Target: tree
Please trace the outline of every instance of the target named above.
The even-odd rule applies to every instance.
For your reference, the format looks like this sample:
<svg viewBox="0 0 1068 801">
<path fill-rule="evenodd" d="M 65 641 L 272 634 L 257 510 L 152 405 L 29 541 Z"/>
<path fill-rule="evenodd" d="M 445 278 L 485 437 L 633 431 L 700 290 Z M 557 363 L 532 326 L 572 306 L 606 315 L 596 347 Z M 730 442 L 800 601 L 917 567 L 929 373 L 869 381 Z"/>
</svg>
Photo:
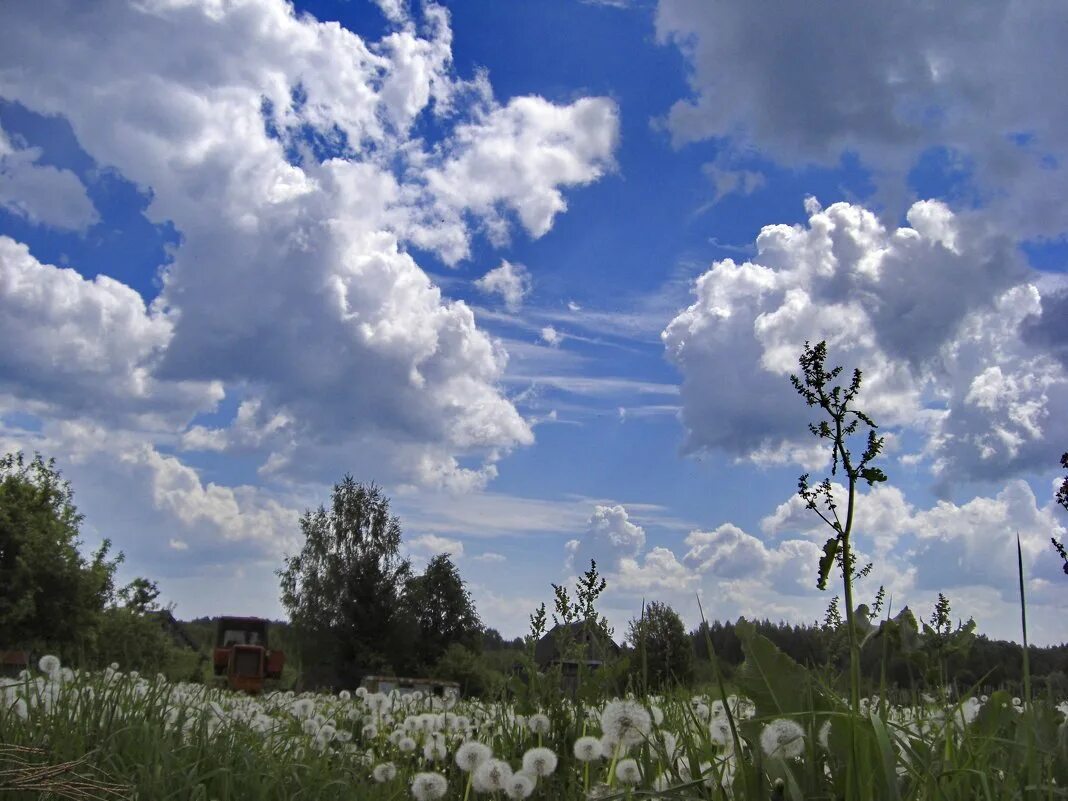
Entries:
<svg viewBox="0 0 1068 801">
<path fill-rule="evenodd" d="M 83 657 L 94 648 L 103 610 L 114 591 L 114 573 L 123 556 L 107 559 L 110 543 L 107 539 L 88 559 L 82 557 L 79 527 L 83 519 L 74 505 L 72 488 L 56 468 L 54 460 L 46 461 L 38 453 L 29 462 L 21 451 L 0 456 L 0 629 L 5 645 L 58 650 L 65 658 Z"/>
<path fill-rule="evenodd" d="M 856 368 L 848 388 L 831 384 L 843 369 L 839 366 L 826 370 L 827 344 L 823 340 L 812 347 L 807 341 L 799 361 L 804 377 L 790 376 L 791 383 L 809 406 L 818 406 L 827 417 L 809 425 L 809 431 L 819 439 L 830 440 L 832 453 L 831 477 L 843 472 L 846 480 L 846 506 L 844 519 L 839 515 L 829 476 L 816 486 L 809 484 L 809 474 L 802 474 L 798 483 L 800 496 L 808 509 L 815 512 L 834 532 L 824 545 L 824 554 L 819 563 L 817 587 L 824 590 L 830 570 L 835 564 L 839 565 L 843 581 L 846 622 L 850 649 L 851 707 L 855 713 L 859 708 L 860 662 L 852 583 L 870 570 L 869 566 L 856 573 L 851 540 L 855 509 L 857 484 L 864 480 L 870 485 L 887 479 L 883 470 L 869 466 L 882 450 L 883 438 L 876 435 L 877 426 L 868 415 L 852 406 L 861 388 L 862 372 Z M 866 447 L 858 460 L 850 449 L 851 439 L 857 434 L 861 423 L 868 428 Z"/>
<path fill-rule="evenodd" d="M 399 555 L 401 528 L 398 518 L 390 513 L 389 500 L 376 485 L 357 483 L 351 475 L 347 475 L 333 488 L 331 509 L 306 510 L 299 523 L 305 541 L 300 554 L 285 559 L 284 568 L 277 571 L 281 583 L 282 601 L 294 626 L 303 665 L 325 669 L 332 683 L 353 686 L 365 673 L 388 668 L 390 656 L 396 651 L 396 637 L 402 621 L 401 591 L 411 574 L 410 563 Z"/>
<path fill-rule="evenodd" d="M 1057 491 L 1055 497 L 1056 502 L 1068 511 L 1068 476 L 1066 476 L 1063 482 Z M 1068 575 L 1068 553 L 1063 542 L 1059 541 L 1055 538 L 1051 538 L 1053 546 L 1063 561 L 1063 571 Z M 1060 464 L 1062 468 L 1068 469 L 1068 451 L 1061 456 Z"/>
<path fill-rule="evenodd" d="M 157 583 L 143 577 L 137 577 L 127 585 L 118 591 L 118 596 L 122 601 L 124 606 L 133 613 L 142 615 L 147 612 L 158 610 L 157 600 L 160 594 Z"/>
<path fill-rule="evenodd" d="M 654 601 L 644 608 L 643 615 L 630 621 L 627 639 L 636 652 L 635 669 L 643 671 L 650 690 L 663 688 L 676 684 L 685 684 L 691 681 L 694 667 L 693 644 L 678 614 L 668 604 Z"/>
<path fill-rule="evenodd" d="M 416 655 L 421 665 L 428 668 L 436 664 L 452 643 L 459 644 L 470 650 L 479 650 L 481 643 L 482 625 L 471 597 L 450 555 L 446 553 L 432 558 L 423 573 L 408 580 L 405 592 L 405 606 L 417 623 Z"/>
</svg>

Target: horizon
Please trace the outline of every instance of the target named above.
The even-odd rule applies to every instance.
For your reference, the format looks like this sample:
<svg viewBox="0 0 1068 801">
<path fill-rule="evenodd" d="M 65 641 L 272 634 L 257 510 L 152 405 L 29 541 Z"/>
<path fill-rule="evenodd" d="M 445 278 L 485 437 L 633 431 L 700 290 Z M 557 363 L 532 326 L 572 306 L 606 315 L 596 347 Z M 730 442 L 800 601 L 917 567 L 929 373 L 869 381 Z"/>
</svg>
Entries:
<svg viewBox="0 0 1068 801">
<path fill-rule="evenodd" d="M 469 0 L 459 3 L 352 0 L 155 0 L 90 8 L 68 0 L 0 7 L 0 405 L 0 449 L 52 456 L 74 490 L 86 549 L 108 538 L 127 556 L 118 578 L 152 578 L 179 619 L 242 614 L 274 619 L 282 614 L 276 568 L 300 547 L 299 515 L 324 503 L 343 474 L 382 486 L 403 529 L 402 549 L 418 571 L 435 553 L 452 553 L 485 624 L 509 639 L 525 634 L 528 615 L 594 558 L 609 584 L 600 609 L 618 633 L 646 599 L 668 602 L 693 631 L 700 599 L 709 620 L 819 621 L 836 590 L 814 586 L 826 526 L 797 497 L 798 475 L 828 473 L 827 451 L 806 430 L 816 417 L 789 384 L 806 341 L 829 341 L 829 364 L 865 374 L 859 404 L 881 426 L 887 482 L 860 489 L 854 544 L 875 569 L 857 588 L 857 602 L 869 603 L 879 587 L 923 621 L 942 591 L 958 617 L 992 639 L 1021 639 L 1015 537 L 1022 542 L 1030 645 L 1065 645 L 1064 602 L 1068 583 L 1049 540 L 1068 535 L 1068 513 L 1053 499 L 1068 435 L 1068 126 L 1055 76 L 1068 68 L 1057 5 L 971 9 L 965 26 L 919 2 L 890 8 L 719 7 L 692 0 Z"/>
</svg>

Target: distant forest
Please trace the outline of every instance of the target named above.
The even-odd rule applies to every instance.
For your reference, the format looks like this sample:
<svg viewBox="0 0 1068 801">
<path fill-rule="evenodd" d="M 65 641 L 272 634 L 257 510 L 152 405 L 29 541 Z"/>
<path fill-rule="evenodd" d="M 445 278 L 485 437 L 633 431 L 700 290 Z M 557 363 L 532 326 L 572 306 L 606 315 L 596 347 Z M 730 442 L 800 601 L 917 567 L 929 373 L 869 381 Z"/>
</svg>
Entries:
<svg viewBox="0 0 1068 801">
<path fill-rule="evenodd" d="M 989 692 L 999 688 L 1019 688 L 1022 681 L 1022 653 L 1020 644 L 976 635 L 965 652 L 948 658 L 948 672 L 958 689 L 963 691 L 975 685 L 978 692 Z M 753 622 L 759 632 L 797 662 L 810 667 L 832 666 L 841 669 L 847 656 L 833 633 L 816 624 L 801 625 L 765 620 Z M 710 671 L 701 667 L 709 665 L 706 635 L 728 675 L 743 662 L 744 656 L 734 623 L 717 621 L 689 632 L 697 669 L 694 674 L 693 689 L 710 681 Z M 1029 651 L 1030 667 L 1038 692 L 1051 691 L 1058 697 L 1068 696 L 1068 643 L 1044 647 L 1030 646 Z M 516 657 L 526 647 L 523 638 L 506 639 L 494 628 L 483 630 L 481 656 L 485 668 L 506 674 L 518 666 Z M 887 654 L 886 675 L 887 687 L 929 689 L 930 682 L 917 665 L 895 650 Z M 214 618 L 201 617 L 182 624 L 192 640 L 206 652 L 212 647 L 215 629 Z M 862 665 L 865 677 L 873 688 L 882 680 L 882 651 L 876 645 L 863 651 Z M 285 648 L 292 639 L 288 623 L 277 621 L 271 627 L 272 646 Z M 633 649 L 624 646 L 624 658 L 633 656 Z"/>
</svg>

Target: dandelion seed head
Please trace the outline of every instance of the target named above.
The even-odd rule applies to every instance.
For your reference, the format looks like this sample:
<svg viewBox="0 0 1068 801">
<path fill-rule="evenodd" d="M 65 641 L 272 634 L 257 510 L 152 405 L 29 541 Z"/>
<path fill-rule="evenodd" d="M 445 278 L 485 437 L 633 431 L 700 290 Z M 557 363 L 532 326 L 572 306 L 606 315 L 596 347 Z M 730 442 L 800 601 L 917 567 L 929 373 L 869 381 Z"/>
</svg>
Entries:
<svg viewBox="0 0 1068 801">
<path fill-rule="evenodd" d="M 591 736 L 583 736 L 576 740 L 573 747 L 573 751 L 575 758 L 584 763 L 593 761 L 602 757 L 603 753 L 602 745 L 599 738 Z"/>
<path fill-rule="evenodd" d="M 411 791 L 413 798 L 417 801 L 435 801 L 444 797 L 448 789 L 448 783 L 446 777 L 439 773 L 433 772 L 416 773 L 411 782 Z"/>
<path fill-rule="evenodd" d="M 396 775 L 396 766 L 391 762 L 385 762 L 375 766 L 372 771 L 372 777 L 376 783 L 386 783 L 392 781 Z"/>
<path fill-rule="evenodd" d="M 804 749 L 804 731 L 798 723 L 789 719 L 781 718 L 772 721 L 766 725 L 761 734 L 760 740 L 761 746 L 766 755 L 770 757 L 776 756 L 785 759 L 795 758 L 801 755 Z"/>
<path fill-rule="evenodd" d="M 53 655 L 43 655 L 38 662 L 38 667 L 41 672 L 51 677 L 58 673 L 61 668 L 61 662 L 59 658 Z"/>
<path fill-rule="evenodd" d="M 817 739 L 821 747 L 825 750 L 829 750 L 829 738 L 831 730 L 831 720 L 827 719 L 821 726 L 817 734 Z"/>
<path fill-rule="evenodd" d="M 535 734 L 544 735 L 549 733 L 551 724 L 549 718 L 545 715 L 540 713 L 530 716 L 527 722 L 529 729 Z"/>
<path fill-rule="evenodd" d="M 637 785 L 641 779 L 640 771 L 637 761 L 631 758 L 627 758 L 621 760 L 617 763 L 615 773 L 617 780 L 626 785 Z"/>
<path fill-rule="evenodd" d="M 468 741 L 461 744 L 457 750 L 455 756 L 455 762 L 460 769 L 466 772 L 470 772 L 476 769 L 479 765 L 488 760 L 492 757 L 492 751 L 490 747 L 482 743 L 475 741 Z"/>
<path fill-rule="evenodd" d="M 474 771 L 472 784 L 477 791 L 489 793 L 504 790 L 507 783 L 513 776 L 513 772 L 510 766 L 502 760 L 490 758 L 482 762 Z"/>
<path fill-rule="evenodd" d="M 557 756 L 551 749 L 544 747 L 530 748 L 522 757 L 523 771 L 537 777 L 544 777 L 554 773 L 558 762 Z"/>
<path fill-rule="evenodd" d="M 608 703 L 601 714 L 600 721 L 603 733 L 624 744 L 635 744 L 641 742 L 651 729 L 651 716 L 644 706 L 632 700 L 618 700 Z"/>
</svg>

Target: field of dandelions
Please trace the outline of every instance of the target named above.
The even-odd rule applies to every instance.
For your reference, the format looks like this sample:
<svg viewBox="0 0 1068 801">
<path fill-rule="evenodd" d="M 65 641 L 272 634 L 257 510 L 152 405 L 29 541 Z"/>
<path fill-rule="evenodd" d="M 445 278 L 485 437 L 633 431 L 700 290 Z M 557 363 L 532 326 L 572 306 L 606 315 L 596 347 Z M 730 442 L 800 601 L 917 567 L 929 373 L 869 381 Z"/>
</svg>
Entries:
<svg viewBox="0 0 1068 801">
<path fill-rule="evenodd" d="M 1068 784 L 1068 702 L 1049 698 L 1027 702 L 1001 692 L 979 697 L 926 696 L 906 705 L 865 697 L 857 709 L 750 629 L 746 634 L 746 662 L 726 689 L 711 695 L 681 694 L 574 701 L 555 692 L 538 708 L 528 698 L 497 702 L 365 692 L 326 694 L 274 692 L 255 697 L 111 668 L 94 674 L 72 671 L 47 655 L 34 671 L 0 681 L 0 798 L 106 798 L 226 800 L 307 799 L 601 799 L 1061 799 Z"/>
</svg>

